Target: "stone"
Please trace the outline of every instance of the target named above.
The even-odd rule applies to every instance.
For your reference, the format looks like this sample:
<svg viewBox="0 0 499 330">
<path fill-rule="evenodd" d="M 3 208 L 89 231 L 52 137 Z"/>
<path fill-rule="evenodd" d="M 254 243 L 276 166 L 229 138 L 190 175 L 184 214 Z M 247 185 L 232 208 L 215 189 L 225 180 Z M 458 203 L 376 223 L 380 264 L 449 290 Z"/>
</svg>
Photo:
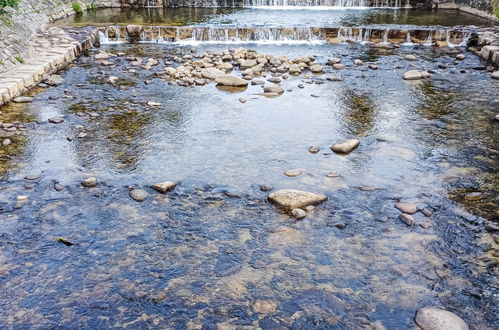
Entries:
<svg viewBox="0 0 499 330">
<path fill-rule="evenodd" d="M 427 217 L 431 217 L 432 215 L 432 211 L 427 208 L 425 208 L 421 210 L 421 213 Z"/>
<path fill-rule="evenodd" d="M 341 176 L 335 171 L 330 171 L 332 172 L 328 173 L 326 177 L 331 178 L 336 178 Z"/>
<path fill-rule="evenodd" d="M 48 85 L 53 86 L 57 86 L 63 83 L 63 78 L 60 76 L 55 74 L 53 75 L 52 75 L 47 78 L 46 78 L 44 82 Z"/>
<path fill-rule="evenodd" d="M 100 52 L 102 53 L 99 53 L 94 56 L 95 60 L 105 60 L 109 59 L 109 54 L 105 52 Z"/>
<path fill-rule="evenodd" d="M 216 83 L 220 85 L 227 86 L 243 87 L 248 85 L 248 81 L 245 80 L 241 78 L 237 77 L 233 75 L 220 75 L 215 78 Z"/>
<path fill-rule="evenodd" d="M 251 68 L 259 64 L 254 60 L 243 60 L 239 62 L 239 63 L 241 70 L 243 70 Z"/>
<path fill-rule="evenodd" d="M 2 146 L 7 146 L 11 144 L 12 142 L 11 140 L 7 138 L 8 139 L 4 139 L 2 142 Z"/>
<path fill-rule="evenodd" d="M 201 71 L 201 75 L 205 78 L 213 80 L 217 78 L 218 76 L 222 76 L 225 75 L 225 72 L 213 67 L 208 67 L 210 68 L 205 68 L 202 70 Z"/>
<path fill-rule="evenodd" d="M 455 58 L 460 61 L 464 60 L 466 57 L 464 54 L 457 54 Z"/>
<path fill-rule="evenodd" d="M 97 182 L 97 179 L 94 177 L 90 177 L 86 179 L 82 181 L 81 180 L 81 185 L 85 187 L 95 187 Z"/>
<path fill-rule="evenodd" d="M 415 61 L 417 60 L 416 56 L 412 55 L 407 55 L 403 58 L 406 60 L 411 61 Z"/>
<path fill-rule="evenodd" d="M 101 62 L 101 65 L 106 66 L 110 66 L 114 65 L 114 62 L 105 60 Z"/>
<path fill-rule="evenodd" d="M 423 71 L 421 72 L 420 72 L 422 80 L 423 79 L 425 79 L 430 77 L 433 75 L 429 72 L 427 71 Z"/>
<path fill-rule="evenodd" d="M 64 188 L 64 186 L 60 185 L 62 184 L 56 183 L 54 185 L 54 189 L 57 191 L 62 191 Z"/>
<path fill-rule="evenodd" d="M 264 88 L 264 92 L 267 93 L 276 93 L 280 94 L 284 93 L 284 91 L 283 87 L 279 86 L 265 86 Z"/>
<path fill-rule="evenodd" d="M 413 214 L 417 212 L 418 210 L 418 209 L 417 205 L 413 203 L 403 202 L 398 202 L 400 203 L 396 203 L 394 207 L 401 211 L 401 212 L 409 214 Z"/>
<path fill-rule="evenodd" d="M 134 188 L 129 192 L 129 196 L 133 199 L 138 202 L 141 202 L 145 200 L 148 196 L 148 192 L 142 189 Z"/>
<path fill-rule="evenodd" d="M 292 64 L 291 66 L 290 64 L 289 70 L 289 74 L 295 75 L 296 74 L 300 74 L 302 70 L 301 69 L 297 64 Z"/>
<path fill-rule="evenodd" d="M 252 303 L 252 308 L 255 313 L 266 314 L 271 314 L 275 312 L 277 310 L 278 304 L 277 302 L 269 300 L 261 300 L 259 299 Z"/>
<path fill-rule="evenodd" d="M 327 64 L 332 65 L 337 64 L 341 62 L 341 59 L 339 58 L 330 58 L 327 63 Z"/>
<path fill-rule="evenodd" d="M 152 185 L 151 188 L 161 193 L 165 193 L 171 191 L 176 187 L 177 183 L 170 181 L 166 181 L 158 183 Z"/>
<path fill-rule="evenodd" d="M 65 119 L 63 119 L 59 117 L 51 117 L 53 118 L 49 118 L 48 120 L 50 123 L 59 124 L 65 121 L 63 120 Z"/>
<path fill-rule="evenodd" d="M 423 307 L 418 310 L 415 319 L 417 325 L 424 330 L 468 330 L 469 328 L 465 321 L 461 318 L 455 314 L 449 311 L 434 307 Z"/>
<path fill-rule="evenodd" d="M 398 216 L 398 217 L 400 220 L 408 226 L 411 226 L 415 224 L 415 220 L 411 215 L 404 213 L 403 213 Z"/>
<path fill-rule="evenodd" d="M 161 106 L 161 103 L 153 101 L 148 101 L 147 104 L 149 106 L 156 107 Z"/>
<path fill-rule="evenodd" d="M 36 180 L 40 178 L 40 175 L 36 174 L 30 174 L 24 177 L 26 178 L 24 179 L 29 180 Z"/>
<path fill-rule="evenodd" d="M 306 217 L 306 213 L 303 209 L 299 208 L 294 208 L 291 213 L 293 217 L 299 220 L 300 219 L 302 219 Z"/>
<path fill-rule="evenodd" d="M 363 61 L 359 59 L 355 59 L 353 63 L 358 66 L 363 65 Z"/>
<path fill-rule="evenodd" d="M 15 98 L 14 97 L 13 102 L 18 103 L 29 103 L 33 101 L 33 97 L 24 96 L 20 96 L 20 97 Z"/>
<path fill-rule="evenodd" d="M 369 69 L 376 70 L 378 69 L 378 65 L 374 64 L 370 64 L 368 65 Z"/>
<path fill-rule="evenodd" d="M 290 169 L 292 170 L 288 170 L 284 172 L 285 175 L 289 177 L 295 177 L 299 176 L 303 173 L 301 169 Z"/>
<path fill-rule="evenodd" d="M 290 210 L 298 208 L 302 208 L 311 205 L 316 205 L 322 203 L 328 199 L 326 195 L 302 191 L 290 189 L 283 189 L 270 194 L 268 198 L 270 202 L 274 203 L 276 205 L 281 208 Z"/>
<path fill-rule="evenodd" d="M 260 185 L 260 187 L 259 187 L 261 191 L 266 192 L 270 191 L 274 188 L 272 186 L 268 185 Z"/>
<path fill-rule="evenodd" d="M 357 139 L 348 139 L 338 143 L 337 143 L 331 147 L 332 150 L 337 153 L 347 154 L 354 150 L 356 148 L 357 148 L 360 143 L 361 142 Z"/>
<path fill-rule="evenodd" d="M 247 100 L 243 98 L 239 98 L 239 102 L 244 104 L 245 102 L 246 104 Z"/>
<path fill-rule="evenodd" d="M 88 134 L 84 132 L 80 132 L 77 136 L 77 138 L 83 138 L 87 137 Z"/>
<path fill-rule="evenodd" d="M 250 83 L 253 85 L 265 85 L 265 81 L 261 80 L 254 80 Z"/>
<path fill-rule="evenodd" d="M 420 72 L 416 70 L 411 70 L 406 72 L 405 72 L 402 77 L 405 80 L 417 80 L 422 79 L 422 76 Z"/>
<path fill-rule="evenodd" d="M 495 71 L 491 73 L 491 77 L 492 79 L 496 79 L 499 80 L 499 71 Z"/>
<path fill-rule="evenodd" d="M 312 146 L 308 148 L 308 151 L 313 154 L 315 154 L 319 152 L 320 150 L 321 149 L 317 146 Z"/>
<path fill-rule="evenodd" d="M 318 64 L 315 64 L 310 67 L 310 71 L 314 73 L 322 73 L 324 71 L 324 67 Z"/>
<path fill-rule="evenodd" d="M 110 76 L 107 81 L 108 83 L 113 84 L 117 83 L 119 81 L 119 77 L 115 76 Z"/>
<path fill-rule="evenodd" d="M 336 70 L 340 70 L 344 69 L 345 66 L 343 64 L 337 63 L 338 64 L 333 64 L 332 68 Z"/>
</svg>

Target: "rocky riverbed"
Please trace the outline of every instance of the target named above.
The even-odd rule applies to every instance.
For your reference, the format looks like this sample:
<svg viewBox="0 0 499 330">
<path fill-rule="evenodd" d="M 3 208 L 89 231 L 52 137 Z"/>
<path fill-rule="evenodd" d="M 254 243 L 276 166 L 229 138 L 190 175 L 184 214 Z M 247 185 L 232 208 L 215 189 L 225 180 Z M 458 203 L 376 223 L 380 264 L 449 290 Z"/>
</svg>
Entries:
<svg viewBox="0 0 499 330">
<path fill-rule="evenodd" d="M 51 80 L 28 93 L 23 102 L 9 104 L 1 109 L 2 135 L 2 205 L 0 238 L 2 326 L 130 327 L 198 328 L 203 327 L 322 328 L 409 328 L 446 321 L 462 326 L 462 320 L 472 328 L 493 327 L 497 322 L 497 201 L 496 172 L 497 84 L 481 60 L 464 49 L 409 47 L 382 49 L 358 45 L 327 47 L 260 46 L 229 49 L 215 46 L 183 47 L 164 45 L 112 45 L 90 52 Z M 413 70 L 428 73 L 425 79 L 405 80 L 404 74 Z"/>
</svg>

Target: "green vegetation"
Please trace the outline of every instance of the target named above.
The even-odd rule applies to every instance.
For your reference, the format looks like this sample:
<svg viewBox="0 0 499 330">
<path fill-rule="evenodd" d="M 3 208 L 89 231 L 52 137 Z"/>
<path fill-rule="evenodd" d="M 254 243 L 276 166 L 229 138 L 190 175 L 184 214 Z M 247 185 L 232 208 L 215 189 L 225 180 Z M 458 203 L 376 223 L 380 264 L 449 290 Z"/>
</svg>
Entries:
<svg viewBox="0 0 499 330">
<path fill-rule="evenodd" d="M 15 56 L 15 58 L 18 62 L 22 64 L 23 62 L 24 64 L 24 59 L 21 54 L 19 54 Z"/>
<path fill-rule="evenodd" d="M 3 9 L 6 7 L 17 8 L 19 3 L 19 0 L 0 0 L 0 15 L 6 14 L 7 12 Z"/>
<path fill-rule="evenodd" d="M 87 5 L 87 10 L 95 10 L 96 8 L 96 6 L 94 2 L 90 3 Z"/>
<path fill-rule="evenodd" d="M 81 14 L 83 13 L 83 10 L 81 4 L 78 2 L 73 2 L 72 4 L 72 8 L 76 13 Z"/>
</svg>

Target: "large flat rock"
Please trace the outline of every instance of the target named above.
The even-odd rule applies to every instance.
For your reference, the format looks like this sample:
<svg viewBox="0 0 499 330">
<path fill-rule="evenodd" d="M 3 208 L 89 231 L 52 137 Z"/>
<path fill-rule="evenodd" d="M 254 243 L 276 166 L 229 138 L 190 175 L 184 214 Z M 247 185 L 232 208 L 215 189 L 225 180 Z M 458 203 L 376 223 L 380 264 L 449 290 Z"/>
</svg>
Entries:
<svg viewBox="0 0 499 330">
<path fill-rule="evenodd" d="M 315 205 L 323 202 L 327 200 L 327 196 L 320 194 L 290 189 L 283 189 L 270 194 L 268 198 L 269 200 L 280 208 L 290 210 L 305 207 L 309 205 Z"/>
<path fill-rule="evenodd" d="M 439 308 L 431 307 L 425 307 L 418 310 L 415 320 L 418 326 L 424 330 L 468 330 L 469 328 L 465 321 L 455 314 L 451 312 Z"/>
</svg>

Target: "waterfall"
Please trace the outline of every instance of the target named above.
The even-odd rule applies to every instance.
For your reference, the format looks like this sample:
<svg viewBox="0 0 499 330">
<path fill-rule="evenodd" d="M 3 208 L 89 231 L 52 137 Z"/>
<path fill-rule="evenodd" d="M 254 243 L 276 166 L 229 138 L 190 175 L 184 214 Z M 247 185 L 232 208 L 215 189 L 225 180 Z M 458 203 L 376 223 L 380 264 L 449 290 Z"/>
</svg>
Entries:
<svg viewBox="0 0 499 330">
<path fill-rule="evenodd" d="M 268 44 L 318 44 L 343 42 L 362 43 L 372 42 L 377 43 L 397 43 L 408 46 L 417 44 L 430 46 L 437 42 L 445 42 L 451 47 L 465 46 L 470 38 L 471 33 L 450 28 L 424 29 L 419 28 L 412 30 L 367 26 L 369 27 L 350 27 L 322 28 L 301 26 L 297 27 L 236 27 L 182 26 L 178 27 L 170 26 L 144 26 L 138 32 L 136 27 L 132 30 L 135 35 L 130 36 L 126 26 L 110 26 L 99 29 L 100 44 L 116 44 L 129 42 L 150 43 L 166 43 L 189 44 L 211 43 L 216 44 L 230 43 L 235 44 L 239 43 Z"/>
<path fill-rule="evenodd" d="M 298 7 L 306 9 L 314 8 L 325 8 L 325 9 L 333 7 L 350 8 L 362 8 L 367 6 L 367 0 L 243 0 L 243 7 L 253 7 L 273 9 L 298 8 Z"/>
</svg>

